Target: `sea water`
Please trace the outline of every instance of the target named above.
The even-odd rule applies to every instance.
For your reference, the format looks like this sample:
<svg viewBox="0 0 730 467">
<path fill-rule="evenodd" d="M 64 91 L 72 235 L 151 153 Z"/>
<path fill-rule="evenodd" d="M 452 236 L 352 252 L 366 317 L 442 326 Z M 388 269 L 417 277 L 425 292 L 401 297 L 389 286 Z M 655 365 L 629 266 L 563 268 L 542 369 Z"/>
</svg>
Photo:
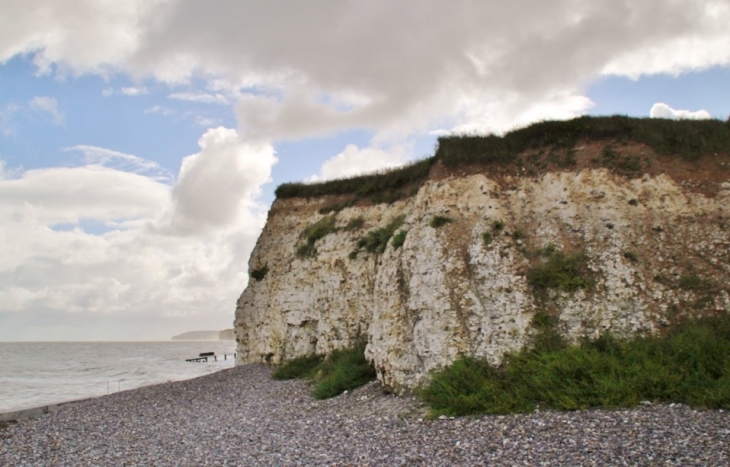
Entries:
<svg viewBox="0 0 730 467">
<path fill-rule="evenodd" d="M 164 342 L 38 342 L 0 343 L 0 413 L 107 394 L 153 384 L 190 379 L 234 366 L 235 341 L 168 341 Z M 197 357 L 201 352 L 214 352 L 219 355 L 217 362 L 199 363 L 186 362 L 185 359 Z M 224 360 L 222 354 L 228 354 L 228 358 Z"/>
</svg>

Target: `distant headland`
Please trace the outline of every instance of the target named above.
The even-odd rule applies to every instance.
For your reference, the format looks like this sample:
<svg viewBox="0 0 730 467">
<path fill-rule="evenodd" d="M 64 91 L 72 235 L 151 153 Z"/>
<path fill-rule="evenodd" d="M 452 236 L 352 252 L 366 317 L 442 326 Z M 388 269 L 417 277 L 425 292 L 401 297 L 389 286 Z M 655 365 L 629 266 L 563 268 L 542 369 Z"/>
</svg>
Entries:
<svg viewBox="0 0 730 467">
<path fill-rule="evenodd" d="M 192 331 L 180 334 L 172 337 L 171 340 L 235 340 L 233 329 L 227 329 L 220 331 L 215 330 L 205 331 Z"/>
</svg>

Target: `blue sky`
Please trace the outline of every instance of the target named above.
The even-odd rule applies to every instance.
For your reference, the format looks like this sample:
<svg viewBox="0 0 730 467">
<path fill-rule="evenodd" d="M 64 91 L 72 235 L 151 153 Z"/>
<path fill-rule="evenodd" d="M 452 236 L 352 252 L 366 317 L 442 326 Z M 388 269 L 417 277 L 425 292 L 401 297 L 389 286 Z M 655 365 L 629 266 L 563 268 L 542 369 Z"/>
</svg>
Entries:
<svg viewBox="0 0 730 467">
<path fill-rule="evenodd" d="M 614 114 L 679 118 L 727 118 L 730 113 L 730 5 L 726 1 L 632 2 L 481 2 L 424 2 L 417 10 L 405 0 L 363 2 L 326 0 L 264 3 L 251 1 L 135 0 L 105 6 L 89 0 L 9 1 L 0 10 L 0 87 L 0 212 L 6 221 L 0 228 L 0 340 L 166 339 L 185 330 L 230 328 L 236 299 L 247 283 L 247 262 L 279 184 L 290 181 L 321 180 L 392 167 L 433 154 L 437 135 L 452 132 L 501 132 L 542 119 Z"/>
</svg>

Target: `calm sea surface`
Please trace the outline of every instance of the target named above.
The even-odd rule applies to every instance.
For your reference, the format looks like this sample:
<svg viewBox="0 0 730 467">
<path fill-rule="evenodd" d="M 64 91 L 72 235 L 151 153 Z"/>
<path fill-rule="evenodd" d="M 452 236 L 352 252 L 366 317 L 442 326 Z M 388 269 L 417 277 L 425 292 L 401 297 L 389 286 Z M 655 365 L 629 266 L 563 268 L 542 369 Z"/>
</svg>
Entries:
<svg viewBox="0 0 730 467">
<path fill-rule="evenodd" d="M 231 356 L 235 350 L 236 341 L 170 341 L 166 342 L 78 342 L 0 343 L 0 412 L 4 412 L 83 398 L 98 396 L 148 385 L 193 378 L 235 366 Z M 202 352 L 215 352 L 220 355 L 229 354 L 228 360 L 206 363 L 187 363 L 184 359 L 195 357 Z"/>
</svg>

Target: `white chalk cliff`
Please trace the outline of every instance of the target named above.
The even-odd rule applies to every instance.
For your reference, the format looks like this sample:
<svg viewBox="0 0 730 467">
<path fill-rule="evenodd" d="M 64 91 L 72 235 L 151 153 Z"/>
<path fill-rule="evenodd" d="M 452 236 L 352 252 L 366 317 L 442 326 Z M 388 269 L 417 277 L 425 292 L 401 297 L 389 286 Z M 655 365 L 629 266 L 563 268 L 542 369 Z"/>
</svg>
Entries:
<svg viewBox="0 0 730 467">
<path fill-rule="evenodd" d="M 365 200 L 332 214 L 322 214 L 318 211 L 341 198 L 277 198 L 249 262 L 249 271 L 267 269 L 259 280 L 251 278 L 236 307 L 235 330 L 238 343 L 238 363 L 253 362 L 281 363 L 292 358 L 354 345 L 360 338 L 367 341 L 366 354 L 385 386 L 399 393 L 421 384 L 430 372 L 465 354 L 499 362 L 507 352 L 523 348 L 535 332 L 531 319 L 540 310 L 557 316 L 561 333 L 572 341 L 610 331 L 619 335 L 659 332 L 677 317 L 730 310 L 730 186 L 726 156 L 703 171 L 722 175 L 711 195 L 678 179 L 664 173 L 649 173 L 631 178 L 600 167 L 578 167 L 528 176 L 446 172 L 430 177 L 411 197 L 388 204 L 374 204 Z M 551 245 L 559 251 L 583 253 L 593 285 L 573 291 L 549 290 L 540 295 L 528 282 L 528 271 L 545 259 L 534 253 Z M 383 253 L 354 252 L 359 239 L 401 215 L 405 218 L 399 230 L 408 230 L 403 245 L 395 248 L 391 239 Z M 316 241 L 316 255 L 301 257 L 295 254 L 305 229 L 328 215 L 335 215 L 335 231 Z M 451 222 L 436 228 L 430 226 L 435 215 L 450 218 Z M 349 222 L 361 217 L 364 222 L 360 228 L 345 230 Z M 681 287 L 688 277 L 705 287 Z"/>
</svg>

